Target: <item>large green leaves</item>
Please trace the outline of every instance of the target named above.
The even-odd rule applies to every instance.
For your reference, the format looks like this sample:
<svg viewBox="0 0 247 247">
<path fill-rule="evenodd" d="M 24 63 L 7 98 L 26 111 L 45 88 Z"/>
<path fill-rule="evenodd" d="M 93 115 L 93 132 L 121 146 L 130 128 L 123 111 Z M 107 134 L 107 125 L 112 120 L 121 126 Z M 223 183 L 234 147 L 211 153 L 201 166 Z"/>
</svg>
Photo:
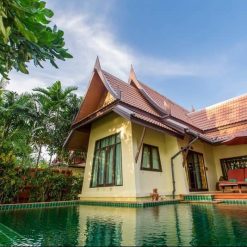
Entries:
<svg viewBox="0 0 247 247">
<path fill-rule="evenodd" d="M 52 10 L 46 8 L 46 2 L 39 0 L 0 0 L 0 74 L 7 79 L 9 71 L 13 68 L 24 73 L 28 73 L 27 64 L 31 59 L 36 66 L 42 67 L 42 62 L 48 60 L 53 66 L 57 68 L 55 61 L 57 59 L 64 60 L 72 57 L 64 47 L 65 43 L 63 37 L 64 33 L 55 26 L 52 28 L 48 25 L 53 14 Z"/>
</svg>

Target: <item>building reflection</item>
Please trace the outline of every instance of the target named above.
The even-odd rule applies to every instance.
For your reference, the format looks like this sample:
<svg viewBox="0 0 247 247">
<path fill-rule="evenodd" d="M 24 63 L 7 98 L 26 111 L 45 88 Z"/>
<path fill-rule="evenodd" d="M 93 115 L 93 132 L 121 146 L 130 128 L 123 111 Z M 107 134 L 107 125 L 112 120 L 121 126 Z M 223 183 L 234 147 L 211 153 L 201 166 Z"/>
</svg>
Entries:
<svg viewBox="0 0 247 247">
<path fill-rule="evenodd" d="M 247 245 L 247 240 L 244 238 L 245 232 L 242 230 L 247 228 L 247 213 L 246 209 L 241 212 L 239 218 L 239 206 L 234 210 L 231 206 L 217 205 L 219 206 L 200 204 L 195 205 L 189 204 L 181 204 L 177 205 L 171 205 L 149 208 L 123 208 L 83 206 L 79 208 L 79 217 L 80 231 L 78 245 L 97 246 L 131 246 L 135 245 L 140 246 L 144 245 L 161 246 L 180 246 L 235 245 Z"/>
</svg>

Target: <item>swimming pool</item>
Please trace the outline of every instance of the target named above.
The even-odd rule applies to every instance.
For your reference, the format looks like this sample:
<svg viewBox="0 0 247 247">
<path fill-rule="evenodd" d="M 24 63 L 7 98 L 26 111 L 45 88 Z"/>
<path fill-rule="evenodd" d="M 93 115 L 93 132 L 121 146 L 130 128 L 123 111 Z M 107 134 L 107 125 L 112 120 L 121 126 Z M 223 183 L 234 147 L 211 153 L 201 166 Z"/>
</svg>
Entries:
<svg viewBox="0 0 247 247">
<path fill-rule="evenodd" d="M 36 209 L 30 209 L 0 212 L 0 245 L 19 245 L 52 246 L 56 245 L 65 246 L 73 246 L 77 245 L 84 246 L 120 246 L 147 245 L 156 246 L 160 245 L 177 246 L 196 246 L 200 245 L 207 246 L 247 246 L 247 207 L 239 205 L 228 205 L 220 204 L 216 205 L 202 204 L 176 204 L 147 208 L 123 208 L 111 207 L 89 206 L 84 205 L 64 207 Z"/>
</svg>

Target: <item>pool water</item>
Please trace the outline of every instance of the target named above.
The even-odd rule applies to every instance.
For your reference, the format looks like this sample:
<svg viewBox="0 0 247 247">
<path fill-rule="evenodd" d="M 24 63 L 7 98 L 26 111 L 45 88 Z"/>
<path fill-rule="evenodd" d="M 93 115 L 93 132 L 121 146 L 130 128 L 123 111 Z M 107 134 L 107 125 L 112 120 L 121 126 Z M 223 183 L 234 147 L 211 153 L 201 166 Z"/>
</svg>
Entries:
<svg viewBox="0 0 247 247">
<path fill-rule="evenodd" d="M 132 245 L 156 246 L 247 246 L 247 206 L 227 205 L 177 204 L 148 208 L 122 208 L 90 206 L 75 206 L 44 209 L 34 209 L 0 212 L 0 246 L 10 245 L 61 246 L 73 246 L 77 245 L 84 246 L 134 246 Z"/>
</svg>

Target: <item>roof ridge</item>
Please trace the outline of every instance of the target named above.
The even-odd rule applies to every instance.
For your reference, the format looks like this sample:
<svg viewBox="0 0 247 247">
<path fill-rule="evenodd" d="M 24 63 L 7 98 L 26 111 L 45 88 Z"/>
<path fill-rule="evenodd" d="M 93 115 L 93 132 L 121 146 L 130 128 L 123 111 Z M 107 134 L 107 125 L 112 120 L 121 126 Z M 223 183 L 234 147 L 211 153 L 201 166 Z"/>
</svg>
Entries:
<svg viewBox="0 0 247 247">
<path fill-rule="evenodd" d="M 161 94 L 149 86 L 142 82 L 138 80 L 139 82 L 140 83 L 148 88 L 158 94 L 162 97 L 169 101 L 171 101 L 169 102 L 173 104 L 176 105 L 181 108 L 188 113 L 191 112 L 189 110 L 175 102 L 169 98 Z"/>
<path fill-rule="evenodd" d="M 140 83 L 151 90 L 158 94 L 162 97 L 169 101 L 173 104 L 176 105 L 184 110 L 187 114 L 191 112 L 190 111 L 184 107 L 175 102 L 167 97 L 161 94 L 149 86 L 139 80 L 137 81 Z M 118 80 L 122 82 L 131 87 L 133 87 L 133 86 L 119 78 L 112 74 L 102 69 L 103 72 L 108 74 Z"/>
<path fill-rule="evenodd" d="M 222 101 L 206 107 L 200 109 L 193 112 L 189 112 L 188 115 L 192 115 L 203 111 L 206 110 L 218 107 L 218 106 L 226 104 L 239 99 L 242 98 L 247 97 L 247 93 L 243 94 L 242 94 L 238 96 L 233 97 L 229 99 Z"/>
</svg>

